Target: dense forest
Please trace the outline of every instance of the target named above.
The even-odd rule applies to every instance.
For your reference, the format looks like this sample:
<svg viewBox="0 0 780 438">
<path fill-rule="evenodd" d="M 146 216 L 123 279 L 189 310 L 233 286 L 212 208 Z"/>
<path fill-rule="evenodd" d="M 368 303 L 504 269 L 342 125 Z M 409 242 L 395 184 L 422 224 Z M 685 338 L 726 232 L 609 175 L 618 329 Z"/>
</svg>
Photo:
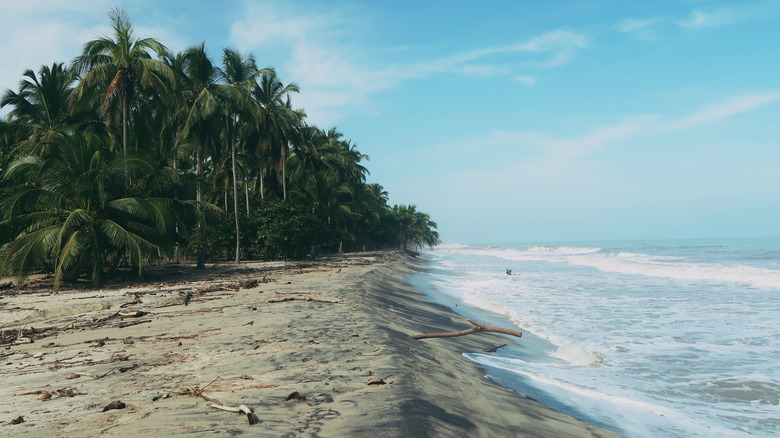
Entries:
<svg viewBox="0 0 780 438">
<path fill-rule="evenodd" d="M 306 122 L 305 110 L 293 108 L 292 98 L 300 89 L 293 83 L 283 83 L 272 68 L 259 68 L 254 56 L 226 47 L 218 58 L 208 53 L 204 42 L 174 54 L 154 38 L 137 37 L 125 11 L 115 10 L 110 13 L 114 34 L 85 43 L 82 54 L 69 63 L 56 63 L 25 71 L 17 90 L 5 89 L 0 103 L 8 112 L 0 122 L 0 274 L 23 277 L 33 272 L 53 272 L 56 286 L 85 277 L 96 286 L 119 270 L 131 269 L 140 276 L 148 264 L 191 262 L 202 268 L 207 261 L 222 260 L 306 258 L 326 253 L 431 246 L 439 241 L 435 223 L 412 205 L 388 205 L 388 193 L 378 184 L 366 183 L 368 157 L 336 129 L 323 130 Z"/>
</svg>

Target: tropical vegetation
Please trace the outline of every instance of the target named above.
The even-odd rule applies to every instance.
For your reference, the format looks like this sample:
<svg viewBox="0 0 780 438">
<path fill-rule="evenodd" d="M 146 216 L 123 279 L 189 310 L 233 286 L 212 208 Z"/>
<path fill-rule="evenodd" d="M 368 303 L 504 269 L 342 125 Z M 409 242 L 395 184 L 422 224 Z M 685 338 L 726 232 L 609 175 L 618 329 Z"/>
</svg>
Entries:
<svg viewBox="0 0 780 438">
<path fill-rule="evenodd" d="M 307 123 L 305 111 L 293 107 L 292 96 L 301 91 L 295 83 L 283 83 L 272 68 L 259 68 L 254 56 L 228 47 L 217 62 L 201 42 L 179 53 L 172 53 L 157 39 L 137 37 L 127 13 L 117 9 L 109 13 L 114 34 L 85 43 L 81 54 L 69 64 L 56 63 L 25 71 L 17 90 L 6 89 L 0 103 L 8 111 L 0 126 L 0 275 L 25 276 L 33 272 L 51 272 L 56 286 L 83 278 L 97 286 L 121 269 L 142 276 L 144 267 L 156 263 L 177 263 L 183 258 L 203 267 L 207 260 L 278 259 L 314 257 L 318 254 L 396 248 L 413 250 L 438 243 L 436 224 L 413 205 L 388 205 L 388 193 L 378 184 L 367 183 L 366 157 L 336 129 L 323 130 Z"/>
</svg>

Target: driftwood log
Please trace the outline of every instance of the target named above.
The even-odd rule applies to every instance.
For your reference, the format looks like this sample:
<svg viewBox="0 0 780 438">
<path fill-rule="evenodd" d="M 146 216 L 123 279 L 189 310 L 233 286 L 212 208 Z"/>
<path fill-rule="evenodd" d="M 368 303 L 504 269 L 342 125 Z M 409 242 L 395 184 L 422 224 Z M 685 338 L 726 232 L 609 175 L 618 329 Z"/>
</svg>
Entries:
<svg viewBox="0 0 780 438">
<path fill-rule="evenodd" d="M 230 412 L 241 413 L 245 414 L 250 425 L 256 424 L 260 421 L 254 413 L 253 410 L 245 405 L 241 405 L 236 407 L 225 406 L 217 403 L 208 404 L 210 407 Z"/>
<path fill-rule="evenodd" d="M 416 339 L 437 338 L 461 336 L 474 333 L 483 332 L 491 332 L 504 334 L 518 337 L 522 337 L 522 332 L 514 330 L 491 326 L 469 319 L 466 320 L 476 327 L 456 332 L 434 333 L 413 335 L 409 336 L 412 339 Z"/>
<path fill-rule="evenodd" d="M 279 303 L 298 300 L 299 301 L 319 302 L 326 303 L 340 303 L 344 301 L 340 299 L 336 300 L 329 300 L 313 298 L 309 296 L 303 298 L 297 297 L 287 297 L 275 300 L 269 300 L 268 303 Z"/>
</svg>

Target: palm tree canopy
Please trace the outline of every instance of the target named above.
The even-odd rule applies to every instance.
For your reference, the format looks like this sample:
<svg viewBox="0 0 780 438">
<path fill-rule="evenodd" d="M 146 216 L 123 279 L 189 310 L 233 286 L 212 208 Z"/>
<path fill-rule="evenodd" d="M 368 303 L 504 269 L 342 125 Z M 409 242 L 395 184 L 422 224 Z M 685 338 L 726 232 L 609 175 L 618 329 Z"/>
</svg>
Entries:
<svg viewBox="0 0 780 438">
<path fill-rule="evenodd" d="M 112 22 L 113 38 L 104 36 L 86 43 L 80 56 L 76 57 L 73 63 L 74 72 L 83 77 L 77 91 L 77 97 L 82 99 L 84 92 L 95 88 L 104 90 L 101 106 L 104 113 L 108 110 L 112 102 L 117 98 L 129 99 L 141 88 L 157 88 L 164 89 L 174 81 L 173 72 L 164 62 L 151 57 L 151 51 L 161 57 L 168 53 L 166 47 L 154 38 L 137 38 L 134 34 L 134 29 L 126 12 L 115 8 L 109 15 Z"/>
</svg>

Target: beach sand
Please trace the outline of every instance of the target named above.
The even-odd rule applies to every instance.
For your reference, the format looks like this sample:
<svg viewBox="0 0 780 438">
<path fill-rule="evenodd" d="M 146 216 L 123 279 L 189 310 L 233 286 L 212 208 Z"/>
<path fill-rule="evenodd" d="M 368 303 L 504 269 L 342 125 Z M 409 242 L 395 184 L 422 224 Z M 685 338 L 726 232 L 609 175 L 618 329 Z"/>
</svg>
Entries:
<svg viewBox="0 0 780 438">
<path fill-rule="evenodd" d="M 324 258 L 314 262 L 279 262 L 214 265 L 199 271 L 183 266 L 148 271 L 145 283 L 128 287 L 109 285 L 99 291 L 83 289 L 52 291 L 44 286 L 0 290 L 0 436 L 71 437 L 106 436 L 226 436 L 235 435 L 281 437 L 308 436 L 333 437 L 610 437 L 615 435 L 558 412 L 492 382 L 462 352 L 482 352 L 491 345 L 515 342 L 506 336 L 482 333 L 454 338 L 410 340 L 411 334 L 469 329 L 465 319 L 441 305 L 426 300 L 405 278 L 421 267 L 413 257 L 386 252 Z M 215 409 L 212 404 L 251 407 L 259 423 L 250 425 L 248 415 Z M 40 393 L 15 395 L 34 390 L 45 390 L 52 397 L 39 401 Z M 106 409 L 114 401 L 121 401 L 125 408 Z"/>
</svg>

